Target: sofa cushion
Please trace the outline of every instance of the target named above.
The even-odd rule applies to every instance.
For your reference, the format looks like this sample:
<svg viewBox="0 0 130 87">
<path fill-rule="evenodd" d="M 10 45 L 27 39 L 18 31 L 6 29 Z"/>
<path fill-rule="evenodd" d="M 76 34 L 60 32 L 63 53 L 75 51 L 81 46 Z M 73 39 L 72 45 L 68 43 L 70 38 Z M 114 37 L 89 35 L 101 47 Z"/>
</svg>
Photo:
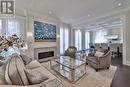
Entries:
<svg viewBox="0 0 130 87">
<path fill-rule="evenodd" d="M 26 69 L 25 71 L 27 76 L 30 83 L 31 84 L 38 84 L 47 80 L 48 79 L 50 79 L 42 73 L 36 70 L 32 69 Z"/>
<path fill-rule="evenodd" d="M 29 64 L 33 59 L 32 58 L 25 55 L 20 55 L 25 65 Z"/>
<path fill-rule="evenodd" d="M 100 57 L 101 57 L 105 54 L 103 52 L 97 51 L 95 52 L 95 56 Z"/>
<path fill-rule="evenodd" d="M 0 85 L 5 85 L 6 84 L 5 81 L 4 76 L 0 74 Z"/>
<path fill-rule="evenodd" d="M 13 57 L 10 62 L 8 69 L 9 69 L 8 74 L 10 78 L 13 85 L 23 85 L 23 83 L 21 77 L 18 72 L 16 65 L 16 62 L 14 57 Z"/>
<path fill-rule="evenodd" d="M 5 79 L 7 83 L 7 84 L 20 85 L 28 85 L 29 83 L 27 78 L 26 77 L 26 73 L 25 75 L 24 68 L 25 70 L 24 64 L 20 56 L 16 55 L 14 57 L 13 55 L 7 65 L 6 70 L 6 74 L 5 75 L 6 79 Z"/>
<path fill-rule="evenodd" d="M 9 73 L 8 75 L 9 70 L 8 66 L 9 68 L 9 63 L 11 62 L 8 62 L 6 66 L 5 73 L 5 80 L 7 84 L 12 84 L 12 82 L 10 78 L 9 77 Z"/>
<path fill-rule="evenodd" d="M 95 63 L 95 64 L 99 62 L 97 62 L 98 60 L 98 58 L 96 57 L 90 57 L 86 59 L 88 60 L 86 61 L 89 61 Z"/>
<path fill-rule="evenodd" d="M 32 69 L 36 68 L 41 67 L 41 64 L 36 60 L 31 61 L 28 65 L 27 63 L 26 67 L 28 69 Z"/>
<path fill-rule="evenodd" d="M 16 60 L 16 66 L 19 74 L 21 78 L 24 85 L 28 85 L 29 83 L 27 77 L 25 73 L 25 66 L 21 58 L 15 58 Z"/>
</svg>

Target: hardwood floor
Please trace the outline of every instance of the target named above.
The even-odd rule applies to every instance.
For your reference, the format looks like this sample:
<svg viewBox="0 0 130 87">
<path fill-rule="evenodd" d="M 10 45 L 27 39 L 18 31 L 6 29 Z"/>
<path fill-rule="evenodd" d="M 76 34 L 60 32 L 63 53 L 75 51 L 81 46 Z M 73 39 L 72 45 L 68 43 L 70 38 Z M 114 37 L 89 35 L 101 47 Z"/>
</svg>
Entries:
<svg viewBox="0 0 130 87">
<path fill-rule="evenodd" d="M 117 66 L 117 70 L 115 74 L 114 78 L 112 82 L 111 87 L 130 87 L 130 67 L 128 66 L 124 66 L 122 63 L 122 58 L 116 57 L 114 58 L 112 58 L 112 65 Z"/>
</svg>

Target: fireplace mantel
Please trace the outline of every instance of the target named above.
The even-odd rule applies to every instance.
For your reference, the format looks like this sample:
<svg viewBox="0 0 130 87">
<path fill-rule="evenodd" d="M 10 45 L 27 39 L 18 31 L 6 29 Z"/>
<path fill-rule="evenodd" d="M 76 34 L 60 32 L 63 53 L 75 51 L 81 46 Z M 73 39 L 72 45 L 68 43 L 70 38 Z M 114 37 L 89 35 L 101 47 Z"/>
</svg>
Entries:
<svg viewBox="0 0 130 87">
<path fill-rule="evenodd" d="M 34 45 L 33 47 L 34 49 L 39 48 L 39 49 L 42 48 L 46 48 L 57 47 L 55 46 L 50 46 L 40 45 L 38 46 Z"/>
</svg>

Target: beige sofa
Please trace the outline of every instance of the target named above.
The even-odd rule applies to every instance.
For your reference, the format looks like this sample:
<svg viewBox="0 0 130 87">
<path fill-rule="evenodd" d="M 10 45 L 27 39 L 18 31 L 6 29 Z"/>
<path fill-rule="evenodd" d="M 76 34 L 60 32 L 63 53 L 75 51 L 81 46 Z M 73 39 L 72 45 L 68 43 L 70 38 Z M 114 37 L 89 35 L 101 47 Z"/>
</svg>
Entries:
<svg viewBox="0 0 130 87">
<path fill-rule="evenodd" d="M 7 86 L 7 81 L 5 81 L 5 78 L 7 80 L 6 73 L 7 65 L 9 68 L 8 63 L 8 61 L 6 67 L 4 65 L 3 68 L 4 66 L 3 71 L 5 72 L 1 72 L 0 77 L 0 87 L 45 87 L 43 86 L 44 84 L 45 83 L 53 79 L 55 79 L 60 80 L 51 73 L 44 67 L 36 60 L 31 60 L 31 62 L 30 63 L 25 65 L 25 64 L 22 60 L 20 61 L 19 62 L 17 66 L 18 67 L 20 67 L 18 69 L 22 70 L 24 66 L 25 70 L 27 68 L 29 68 L 33 70 L 39 71 L 48 77 L 50 79 L 43 81 L 45 82 L 38 83 L 40 84 L 30 85 L 24 86 L 16 85 L 12 85 L 10 84 L 9 86 L 9 82 Z M 13 68 L 12 69 L 11 69 L 13 73 L 15 69 L 14 68 L 16 68 L 12 65 L 13 66 L 9 66 Z M 14 81 L 17 81 L 18 78 L 14 78 L 17 79 Z M 23 74 L 22 79 L 24 77 L 25 78 Z M 17 59 L 16 57 L 15 61 Z M 18 72 L 21 73 L 21 72 L 22 71 Z M 17 61 L 18 63 L 18 60 Z"/>
</svg>

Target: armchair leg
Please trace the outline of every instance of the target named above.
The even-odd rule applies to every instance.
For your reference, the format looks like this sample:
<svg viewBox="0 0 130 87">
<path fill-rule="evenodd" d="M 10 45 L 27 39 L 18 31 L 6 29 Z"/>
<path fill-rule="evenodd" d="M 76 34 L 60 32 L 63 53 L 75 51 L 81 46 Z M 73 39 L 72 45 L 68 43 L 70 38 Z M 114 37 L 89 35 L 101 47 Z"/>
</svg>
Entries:
<svg viewBox="0 0 130 87">
<path fill-rule="evenodd" d="M 110 67 L 107 67 L 108 70 Z"/>
<path fill-rule="evenodd" d="M 98 71 L 98 69 L 94 69 L 96 70 L 97 73 Z"/>
</svg>

